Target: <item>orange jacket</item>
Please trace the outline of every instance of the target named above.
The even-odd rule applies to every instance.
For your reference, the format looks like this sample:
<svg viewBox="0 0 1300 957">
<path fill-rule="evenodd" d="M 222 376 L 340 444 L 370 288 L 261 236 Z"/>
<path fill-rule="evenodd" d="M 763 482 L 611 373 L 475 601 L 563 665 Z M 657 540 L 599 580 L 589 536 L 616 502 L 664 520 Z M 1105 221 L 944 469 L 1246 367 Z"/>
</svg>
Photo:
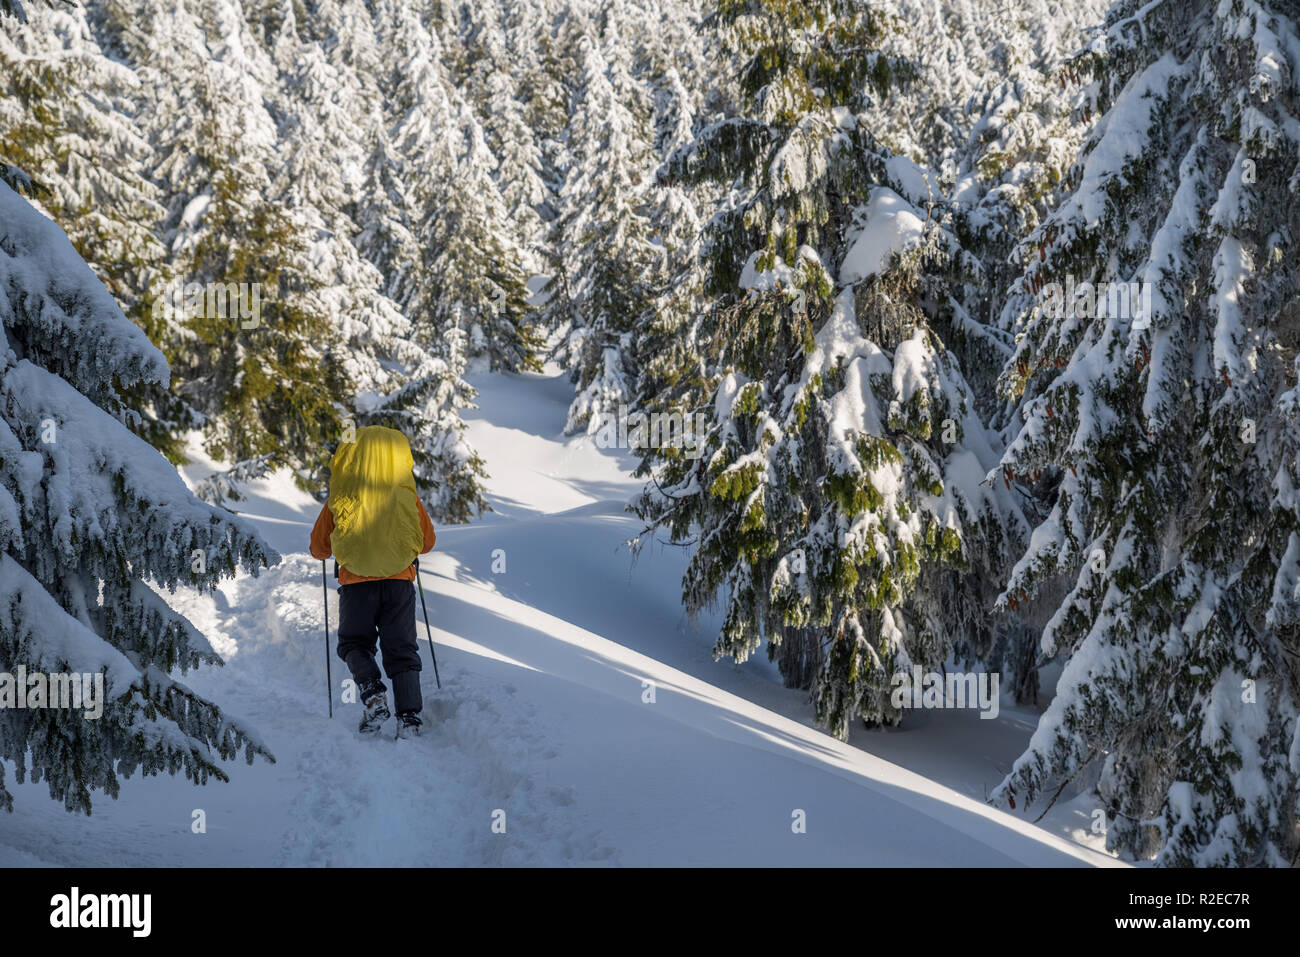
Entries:
<svg viewBox="0 0 1300 957">
<path fill-rule="evenodd" d="M 314 558 L 325 560 L 332 554 L 331 538 L 334 527 L 334 517 L 327 503 L 322 508 L 312 530 L 310 540 L 310 553 Z M 434 547 L 436 539 L 435 529 L 422 503 L 417 499 L 420 522 L 423 534 L 423 546 L 420 553 L 426 553 Z M 339 566 L 339 582 L 341 586 L 375 579 L 356 575 L 344 566 Z M 387 577 L 400 580 L 414 581 L 416 573 L 413 564 L 401 572 Z"/>
</svg>

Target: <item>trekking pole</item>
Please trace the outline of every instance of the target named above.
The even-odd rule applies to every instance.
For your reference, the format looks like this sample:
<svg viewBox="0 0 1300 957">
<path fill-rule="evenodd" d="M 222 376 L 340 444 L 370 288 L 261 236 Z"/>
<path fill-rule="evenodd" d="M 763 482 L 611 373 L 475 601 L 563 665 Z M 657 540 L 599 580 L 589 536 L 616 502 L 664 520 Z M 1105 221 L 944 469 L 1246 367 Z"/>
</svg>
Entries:
<svg viewBox="0 0 1300 957">
<path fill-rule="evenodd" d="M 431 635 L 431 630 L 429 625 L 423 589 L 419 574 L 418 556 L 415 561 L 416 574 L 416 585 L 420 595 L 421 604 L 423 612 L 431 655 L 435 672 L 435 678 L 439 689 L 441 688 L 436 658 L 436 654 Z"/>
<path fill-rule="evenodd" d="M 332 720 L 332 683 L 329 641 L 328 589 L 326 570 L 326 561 L 322 558 L 322 580 L 324 599 L 325 633 L 325 649 L 327 672 L 327 696 L 329 707 L 329 716 Z"/>
</svg>

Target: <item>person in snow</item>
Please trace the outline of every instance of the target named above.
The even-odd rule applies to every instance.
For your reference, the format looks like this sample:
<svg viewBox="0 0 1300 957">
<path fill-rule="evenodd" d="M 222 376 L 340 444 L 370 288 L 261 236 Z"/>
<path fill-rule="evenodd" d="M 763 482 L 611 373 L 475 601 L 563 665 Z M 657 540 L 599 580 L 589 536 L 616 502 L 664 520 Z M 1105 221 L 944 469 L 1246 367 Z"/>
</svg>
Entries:
<svg viewBox="0 0 1300 957">
<path fill-rule="evenodd" d="M 380 426 L 368 426 L 357 430 L 354 442 L 341 442 L 331 462 L 330 494 L 311 531 L 310 554 L 320 560 L 335 556 L 340 598 L 337 654 L 346 664 L 357 685 L 364 710 L 359 729 L 363 734 L 375 734 L 389 717 L 387 692 L 375 660 L 376 642 L 381 650 L 384 673 L 392 684 L 400 737 L 420 734 L 422 698 L 419 680 L 421 668 L 415 620 L 415 558 L 433 549 L 436 539 L 434 527 L 416 492 L 409 442 L 400 432 Z"/>
</svg>

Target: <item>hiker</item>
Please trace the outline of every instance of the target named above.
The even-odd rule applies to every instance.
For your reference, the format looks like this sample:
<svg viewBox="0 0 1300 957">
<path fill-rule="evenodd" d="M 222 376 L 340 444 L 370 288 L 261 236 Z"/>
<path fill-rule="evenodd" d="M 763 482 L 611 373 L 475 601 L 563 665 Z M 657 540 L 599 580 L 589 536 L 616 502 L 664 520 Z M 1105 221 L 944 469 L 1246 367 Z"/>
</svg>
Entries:
<svg viewBox="0 0 1300 957">
<path fill-rule="evenodd" d="M 344 661 L 357 685 L 364 710 L 359 729 L 362 734 L 376 734 L 389 716 L 386 689 L 375 661 L 376 640 L 381 651 L 384 673 L 392 684 L 400 738 L 420 734 L 422 701 L 419 679 L 421 668 L 415 621 L 415 558 L 433 548 L 436 538 L 434 527 L 416 492 L 410 444 L 401 432 L 380 426 L 358 428 L 354 442 L 340 444 L 331 462 L 330 495 L 311 531 L 310 554 L 320 560 L 335 556 L 339 591 L 338 657 Z"/>
</svg>

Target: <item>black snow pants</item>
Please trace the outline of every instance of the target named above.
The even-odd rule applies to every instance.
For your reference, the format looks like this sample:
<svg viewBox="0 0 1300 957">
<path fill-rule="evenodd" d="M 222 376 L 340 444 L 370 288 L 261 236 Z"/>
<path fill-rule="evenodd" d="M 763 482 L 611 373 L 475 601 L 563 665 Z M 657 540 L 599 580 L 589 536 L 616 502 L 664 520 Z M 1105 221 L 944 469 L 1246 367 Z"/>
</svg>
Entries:
<svg viewBox="0 0 1300 957">
<path fill-rule="evenodd" d="M 395 711 L 399 713 L 422 710 L 422 698 L 419 680 L 421 668 L 415 620 L 415 587 L 413 582 L 395 579 L 383 579 L 340 586 L 338 642 L 337 654 L 346 664 L 357 686 L 363 689 L 376 683 L 383 688 L 375 658 L 376 640 L 382 653 L 383 670 L 393 685 Z"/>
</svg>

